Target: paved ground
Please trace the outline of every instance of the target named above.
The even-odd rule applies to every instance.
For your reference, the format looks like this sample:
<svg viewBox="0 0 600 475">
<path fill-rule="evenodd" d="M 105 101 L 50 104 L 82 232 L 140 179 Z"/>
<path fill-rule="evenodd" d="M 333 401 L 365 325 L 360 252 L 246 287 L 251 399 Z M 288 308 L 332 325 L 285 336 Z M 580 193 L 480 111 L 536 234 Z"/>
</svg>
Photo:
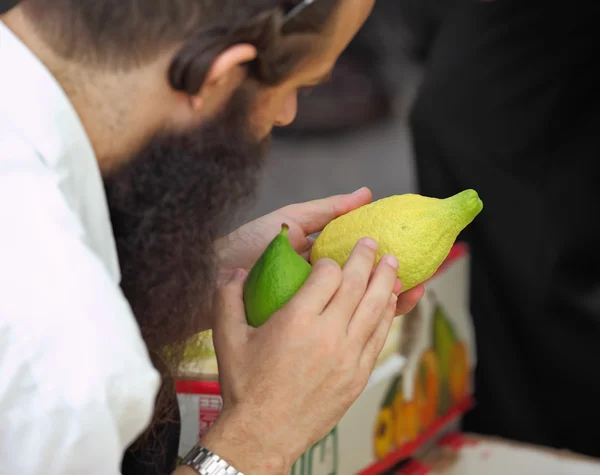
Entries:
<svg viewBox="0 0 600 475">
<path fill-rule="evenodd" d="M 303 201 L 338 193 L 350 192 L 362 186 L 370 186 L 376 199 L 390 195 L 416 191 L 411 145 L 405 118 L 418 84 L 418 72 L 407 73 L 401 99 L 398 103 L 397 118 L 389 123 L 358 132 L 348 136 L 325 139 L 302 140 L 280 139 L 274 143 L 269 163 L 262 184 L 257 202 L 247 217 L 252 218 L 294 202 Z"/>
</svg>

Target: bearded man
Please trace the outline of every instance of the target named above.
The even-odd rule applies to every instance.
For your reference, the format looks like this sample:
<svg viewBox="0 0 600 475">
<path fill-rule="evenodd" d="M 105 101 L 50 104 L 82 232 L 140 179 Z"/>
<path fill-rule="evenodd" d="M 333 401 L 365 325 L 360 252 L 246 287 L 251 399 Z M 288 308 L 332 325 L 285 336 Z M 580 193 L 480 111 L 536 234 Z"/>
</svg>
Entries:
<svg viewBox="0 0 600 475">
<path fill-rule="evenodd" d="M 0 16 L 0 293 L 0 455 L 3 473 L 33 475 L 170 473 L 175 470 L 178 418 L 170 374 L 177 365 L 178 346 L 198 331 L 212 328 L 218 357 L 224 407 L 218 422 L 176 470 L 176 474 L 286 474 L 297 457 L 332 428 L 364 388 L 396 314 L 410 311 L 422 294 L 422 287 L 402 294 L 395 257 L 385 256 L 373 271 L 378 244 L 366 237 L 358 244 L 344 269 L 325 259 L 315 264 L 310 278 L 291 301 L 258 330 L 247 326 L 241 295 L 246 273 L 284 222 L 289 224 L 292 243 L 299 253 L 309 252 L 312 235 L 338 216 L 371 201 L 369 190 L 284 208 L 222 237 L 232 213 L 252 198 L 273 127 L 289 125 L 295 117 L 297 90 L 318 84 L 329 75 L 335 61 L 368 16 L 374 1 L 361 0 L 141 0 L 24 0 Z"/>
</svg>

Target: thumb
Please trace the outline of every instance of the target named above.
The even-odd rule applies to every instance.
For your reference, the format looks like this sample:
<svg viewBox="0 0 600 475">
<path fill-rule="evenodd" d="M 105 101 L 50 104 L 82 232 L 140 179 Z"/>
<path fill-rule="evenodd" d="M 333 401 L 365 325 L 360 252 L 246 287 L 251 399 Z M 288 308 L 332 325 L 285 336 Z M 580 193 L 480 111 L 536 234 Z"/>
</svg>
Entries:
<svg viewBox="0 0 600 475">
<path fill-rule="evenodd" d="M 286 210 L 287 214 L 295 220 L 299 224 L 306 235 L 309 235 L 321 231 L 332 220 L 340 216 L 369 203 L 372 198 L 372 192 L 367 188 L 361 188 L 353 193 L 344 195 L 338 195 L 325 198 L 288 206 Z"/>
<path fill-rule="evenodd" d="M 248 328 L 243 299 L 243 292 L 244 286 L 247 276 L 247 272 L 242 269 L 237 269 L 226 284 L 222 285 L 219 291 L 219 304 L 218 313 L 214 322 L 213 337 L 217 345 L 226 335 L 229 340 L 232 338 L 236 339 L 244 334 Z"/>
</svg>

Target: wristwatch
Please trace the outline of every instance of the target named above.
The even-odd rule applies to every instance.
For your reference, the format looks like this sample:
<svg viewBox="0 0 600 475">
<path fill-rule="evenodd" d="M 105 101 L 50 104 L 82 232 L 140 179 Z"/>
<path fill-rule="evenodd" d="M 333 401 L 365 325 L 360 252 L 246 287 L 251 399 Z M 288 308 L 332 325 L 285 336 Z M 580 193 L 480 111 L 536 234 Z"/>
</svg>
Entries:
<svg viewBox="0 0 600 475">
<path fill-rule="evenodd" d="M 243 473 L 237 470 L 211 451 L 203 447 L 196 445 L 184 458 L 181 463 L 181 465 L 185 465 L 190 467 L 197 471 L 200 475 L 244 475 Z"/>
</svg>

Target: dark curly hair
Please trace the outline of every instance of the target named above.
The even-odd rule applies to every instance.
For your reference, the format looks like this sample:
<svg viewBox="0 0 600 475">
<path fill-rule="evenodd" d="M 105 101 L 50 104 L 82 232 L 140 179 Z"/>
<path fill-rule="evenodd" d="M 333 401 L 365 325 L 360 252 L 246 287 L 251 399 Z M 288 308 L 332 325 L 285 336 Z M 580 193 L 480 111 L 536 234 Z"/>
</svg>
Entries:
<svg viewBox="0 0 600 475">
<path fill-rule="evenodd" d="M 219 54 L 234 44 L 249 43 L 257 48 L 259 57 L 249 65 L 251 75 L 260 83 L 268 86 L 277 84 L 286 78 L 297 64 L 309 54 L 316 35 L 322 33 L 340 0 L 317 0 L 288 22 L 284 22 L 285 15 L 302 0 L 49 0 L 22 0 L 23 9 L 55 53 L 69 60 L 92 67 L 125 71 L 155 59 L 158 54 L 178 44 L 182 45 L 173 58 L 169 72 L 169 81 L 174 89 L 192 94 L 198 92 L 211 65 Z"/>
</svg>

